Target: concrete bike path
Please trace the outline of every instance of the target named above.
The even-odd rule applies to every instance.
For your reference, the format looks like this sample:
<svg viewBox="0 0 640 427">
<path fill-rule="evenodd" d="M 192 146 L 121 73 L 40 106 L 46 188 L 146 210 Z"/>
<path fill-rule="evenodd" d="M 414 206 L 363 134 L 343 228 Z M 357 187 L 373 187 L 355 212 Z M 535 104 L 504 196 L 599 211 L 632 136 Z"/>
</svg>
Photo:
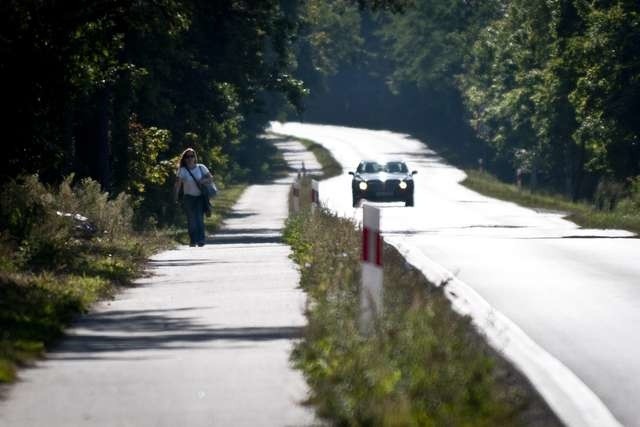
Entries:
<svg viewBox="0 0 640 427">
<path fill-rule="evenodd" d="M 293 341 L 298 338 L 305 323 L 303 314 L 305 295 L 297 286 L 299 277 L 294 264 L 288 259 L 289 247 L 281 243 L 281 232 L 287 213 L 287 194 L 293 175 L 268 184 L 250 186 L 236 205 L 220 233 L 209 237 L 207 245 L 201 248 L 182 247 L 155 255 L 149 262 L 150 277 L 137 280 L 137 286 L 123 292 L 112 301 L 101 303 L 92 312 L 75 323 L 64 340 L 34 367 L 21 371 L 19 380 L 0 403 L 0 426 L 302 426 L 318 424 L 311 409 L 300 405 L 309 391 L 300 373 L 292 368 L 289 359 Z M 274 139 L 291 165 L 297 168 L 302 160 L 308 169 L 320 168 L 315 159 L 297 143 Z"/>
</svg>

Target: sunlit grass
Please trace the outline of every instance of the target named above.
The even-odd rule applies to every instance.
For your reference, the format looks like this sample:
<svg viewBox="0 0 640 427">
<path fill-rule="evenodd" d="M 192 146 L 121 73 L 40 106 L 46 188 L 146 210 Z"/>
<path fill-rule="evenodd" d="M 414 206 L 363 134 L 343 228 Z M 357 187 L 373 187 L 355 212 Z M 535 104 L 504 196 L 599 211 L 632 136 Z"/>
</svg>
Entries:
<svg viewBox="0 0 640 427">
<path fill-rule="evenodd" d="M 610 211 L 597 210 L 592 205 L 582 202 L 574 202 L 560 195 L 543 193 L 538 191 L 534 192 L 525 188 L 519 189 L 516 185 L 504 183 L 488 173 L 471 170 L 466 170 L 467 177 L 462 184 L 469 188 L 482 194 L 500 199 L 514 202 L 527 207 L 538 208 L 559 211 L 567 214 L 567 218 L 581 226 L 589 228 L 612 229 L 623 229 L 640 233 L 640 212 L 631 213 L 616 210 Z"/>
<path fill-rule="evenodd" d="M 58 268 L 38 271 L 20 271 L 4 272 L 0 274 L 0 382 L 14 381 L 16 369 L 29 363 L 43 353 L 45 348 L 59 338 L 67 324 L 78 314 L 88 311 L 97 300 L 112 297 L 119 287 L 128 285 L 140 274 L 144 260 L 156 249 L 170 246 L 171 242 L 160 236 L 148 234 L 89 245 L 87 242 L 76 241 L 73 257 L 69 258 L 63 269 Z"/>
</svg>

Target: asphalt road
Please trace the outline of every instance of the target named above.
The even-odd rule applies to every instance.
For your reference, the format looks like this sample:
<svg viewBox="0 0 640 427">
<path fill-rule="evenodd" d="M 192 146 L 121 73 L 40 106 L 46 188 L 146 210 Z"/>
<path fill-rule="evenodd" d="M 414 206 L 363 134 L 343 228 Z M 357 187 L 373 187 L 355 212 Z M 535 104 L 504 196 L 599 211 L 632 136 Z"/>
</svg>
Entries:
<svg viewBox="0 0 640 427">
<path fill-rule="evenodd" d="M 344 175 L 320 183 L 320 199 L 326 206 L 342 215 L 359 220 L 363 210 L 351 207 L 350 176 L 345 173 L 355 168 L 360 160 L 396 158 L 406 160 L 410 169 L 416 170 L 415 208 L 405 208 L 402 203 L 376 204 L 382 208 L 381 228 L 385 236 L 404 239 L 433 261 L 450 271 L 480 294 L 491 306 L 508 317 L 541 347 L 567 367 L 598 396 L 620 423 L 629 426 L 640 426 L 640 251 L 640 241 L 629 232 L 618 230 L 584 230 L 555 213 L 537 211 L 482 196 L 458 184 L 465 177 L 463 172 L 446 164 L 424 144 L 405 135 L 390 132 L 296 123 L 272 123 L 272 131 L 310 139 L 324 145 L 343 166 Z"/>
<path fill-rule="evenodd" d="M 300 403 L 307 397 L 307 386 L 300 372 L 291 367 L 289 360 L 292 343 L 300 336 L 304 321 L 305 294 L 298 288 L 299 274 L 289 256 L 289 247 L 281 243 L 281 232 L 287 213 L 288 190 L 293 178 L 289 176 L 271 183 L 249 187 L 234 208 L 220 233 L 208 237 L 208 244 L 201 248 L 182 247 L 155 255 L 149 263 L 149 277 L 138 280 L 138 285 L 99 305 L 70 329 L 66 338 L 34 367 L 20 371 L 18 383 L 10 387 L 6 398 L 0 401 L 0 427 L 146 426 L 301 426 L 317 424 L 312 410 Z M 300 144 L 279 140 L 279 145 L 292 166 L 297 168 L 303 159 L 310 170 L 319 166 Z"/>
</svg>

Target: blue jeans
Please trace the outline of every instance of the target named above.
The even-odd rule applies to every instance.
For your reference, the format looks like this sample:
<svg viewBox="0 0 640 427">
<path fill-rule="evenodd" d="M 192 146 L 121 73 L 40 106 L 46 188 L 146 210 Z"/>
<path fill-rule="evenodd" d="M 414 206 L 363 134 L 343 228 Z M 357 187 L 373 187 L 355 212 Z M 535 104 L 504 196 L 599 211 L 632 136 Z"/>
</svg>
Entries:
<svg viewBox="0 0 640 427">
<path fill-rule="evenodd" d="M 187 217 L 188 227 L 188 231 L 190 239 L 190 244 L 205 244 L 204 209 L 204 199 L 200 196 L 183 195 L 183 206 Z"/>
</svg>

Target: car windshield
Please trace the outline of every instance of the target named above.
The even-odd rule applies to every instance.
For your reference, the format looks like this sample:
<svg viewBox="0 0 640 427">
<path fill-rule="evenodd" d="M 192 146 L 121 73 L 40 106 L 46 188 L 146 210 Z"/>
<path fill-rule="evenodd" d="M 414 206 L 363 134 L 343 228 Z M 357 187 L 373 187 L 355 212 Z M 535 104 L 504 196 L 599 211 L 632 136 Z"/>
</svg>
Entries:
<svg viewBox="0 0 640 427">
<path fill-rule="evenodd" d="M 362 173 L 375 173 L 379 172 L 383 170 L 383 166 L 378 163 L 374 162 L 367 162 L 365 163 L 361 163 L 358 167 L 357 172 Z"/>
<path fill-rule="evenodd" d="M 402 162 L 398 162 L 396 161 L 394 162 L 390 162 L 386 163 L 384 170 L 388 172 L 391 173 L 407 173 L 408 171 L 407 165 Z"/>
</svg>

